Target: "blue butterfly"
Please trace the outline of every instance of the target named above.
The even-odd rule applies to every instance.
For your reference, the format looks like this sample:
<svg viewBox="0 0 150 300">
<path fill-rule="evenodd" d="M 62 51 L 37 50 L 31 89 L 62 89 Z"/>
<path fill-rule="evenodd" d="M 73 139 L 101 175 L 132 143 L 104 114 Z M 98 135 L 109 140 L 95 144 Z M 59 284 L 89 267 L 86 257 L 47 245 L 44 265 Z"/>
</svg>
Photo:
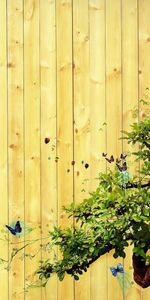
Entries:
<svg viewBox="0 0 150 300">
<path fill-rule="evenodd" d="M 116 277 L 118 273 L 124 273 L 123 265 L 120 263 L 117 265 L 117 268 L 113 267 L 110 267 L 110 272 L 111 270 L 112 275 Z"/>
<path fill-rule="evenodd" d="M 13 228 L 10 226 L 6 225 L 6 226 L 10 232 L 14 235 L 16 235 L 16 234 L 21 232 L 22 230 L 21 225 L 20 227 L 20 223 L 18 220 L 15 225 L 15 228 Z"/>
</svg>

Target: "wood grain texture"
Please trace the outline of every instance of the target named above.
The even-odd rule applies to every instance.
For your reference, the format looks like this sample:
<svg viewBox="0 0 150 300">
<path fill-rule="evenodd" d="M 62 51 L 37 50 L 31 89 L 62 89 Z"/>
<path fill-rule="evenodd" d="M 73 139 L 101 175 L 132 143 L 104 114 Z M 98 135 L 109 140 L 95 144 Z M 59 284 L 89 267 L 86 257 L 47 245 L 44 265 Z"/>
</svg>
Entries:
<svg viewBox="0 0 150 300">
<path fill-rule="evenodd" d="M 73 167 L 71 163 L 73 159 L 73 111 L 72 88 L 72 0 L 64 0 L 62 1 L 56 1 L 56 16 L 57 38 L 57 155 L 59 159 L 56 163 L 57 165 L 57 178 L 58 182 L 57 186 L 58 206 L 58 224 L 64 227 L 69 226 L 69 227 L 73 224 L 73 220 L 68 220 L 64 213 L 62 209 L 63 206 L 73 202 Z M 58 282 L 58 299 L 61 300 L 63 297 L 67 300 L 74 300 L 74 285 L 73 280 L 70 276 L 66 276 L 63 282 Z M 66 172 L 68 168 L 71 172 Z"/>
<path fill-rule="evenodd" d="M 41 190 L 41 174 L 40 170 L 41 152 L 40 146 L 41 130 L 41 119 L 40 86 L 40 82 L 39 41 L 39 1 L 24 1 L 24 90 L 24 109 L 25 143 L 25 222 L 34 229 L 32 235 L 32 239 L 41 239 L 41 196 L 40 198 Z M 39 252 L 32 261 L 32 270 L 31 267 L 31 261 L 27 256 L 25 259 L 25 273 L 26 281 L 28 280 L 32 283 L 32 278 L 33 270 L 36 270 L 39 264 L 41 257 L 41 253 Z M 32 288 L 26 295 L 27 300 L 41 299 L 41 288 Z M 31 253 L 33 256 L 40 248 L 40 241 L 25 249 L 25 254 Z M 26 240 L 31 238 L 30 235 L 24 239 Z"/>
<path fill-rule="evenodd" d="M 1 139 L 0 148 L 0 191 L 1 195 L 0 200 L 0 238 L 3 239 L 3 235 L 2 231 L 4 227 L 4 225 L 8 223 L 8 163 L 7 165 L 8 159 L 8 151 L 7 153 L 8 148 L 7 133 L 8 128 L 7 121 L 8 116 L 7 115 L 7 14 L 6 16 L 7 11 L 6 2 L 4 1 L 0 1 L 0 26 L 1 30 L 0 31 L 0 135 Z M 0 290 L 3 291 L 3 299 L 8 300 L 8 273 L 1 265 L 0 270 Z M 8 260 L 8 242 L 0 240 L 0 255 L 3 259 Z M 7 236 L 8 239 L 8 233 Z"/>
<path fill-rule="evenodd" d="M 89 12 L 88 1 L 86 0 L 82 1 L 78 0 L 73 2 L 73 45 L 74 67 L 74 127 L 75 131 L 74 138 L 74 150 L 75 170 L 74 183 L 75 203 L 80 203 L 82 199 L 88 197 L 88 192 L 90 189 L 89 181 L 90 179 L 90 166 L 87 170 L 84 166 L 87 162 L 91 167 L 91 158 L 89 149 L 91 148 L 90 138 L 91 134 L 90 107 L 89 86 L 90 82 L 89 73 L 89 22 Z M 84 300 L 90 300 L 90 269 L 88 272 L 84 273 L 80 281 L 75 283 L 75 299 Z M 82 188 L 86 192 L 81 192 Z M 80 163 L 83 159 L 84 164 Z"/>
<path fill-rule="evenodd" d="M 8 65 L 7 63 L 8 71 L 8 171 L 8 180 L 9 186 L 8 190 L 9 208 L 9 223 L 15 222 L 18 220 L 24 221 L 24 140 L 23 105 L 23 1 L 17 0 L 13 1 L 8 1 L 7 6 L 7 14 L 8 18 L 7 21 L 8 37 L 7 41 L 8 49 Z M 24 296 L 22 292 L 24 288 L 24 261 L 18 259 L 17 266 L 14 260 L 9 272 L 9 298 L 23 300 Z M 15 243 L 19 240 L 10 233 L 9 236 L 9 256 L 13 250 L 14 244 L 12 247 L 11 243 Z M 19 239 L 23 240 L 24 236 Z"/>
<path fill-rule="evenodd" d="M 122 80 L 123 102 L 123 130 L 130 131 L 130 124 L 133 122 L 138 121 L 138 111 L 135 113 L 138 109 L 138 47 L 138 8 L 137 1 L 130 1 L 122 1 Z M 124 285 L 124 298 L 127 300 L 134 299 L 141 300 L 141 289 L 135 283 L 134 286 L 127 290 Z M 132 247 L 126 249 L 126 257 L 124 260 L 124 268 L 127 273 L 130 274 L 130 281 L 133 281 L 132 256 Z M 139 163 L 135 163 L 133 158 L 128 158 L 128 168 L 131 173 L 135 174 L 137 168 L 139 168 Z M 126 140 L 123 140 L 123 151 L 126 152 L 131 151 L 131 152 L 139 150 L 136 146 L 132 146 L 127 143 Z M 126 31 L 126 26 L 127 22 L 130 30 Z M 134 113 L 135 117 L 133 119 Z"/>
<path fill-rule="evenodd" d="M 107 152 L 109 156 L 113 154 L 115 158 L 120 156 L 122 149 L 122 141 L 118 140 L 121 135 L 120 131 L 122 130 L 122 101 L 121 78 L 122 74 L 121 65 L 121 2 L 118 0 L 113 1 L 107 0 L 106 3 L 106 111 L 107 133 Z M 108 276 L 108 299 L 115 300 L 119 300 L 123 299 L 122 291 L 115 277 L 113 277 L 109 269 Z M 108 256 L 108 268 L 122 262 L 122 258 L 114 259 L 112 251 Z M 111 169 L 111 166 L 108 162 L 107 167 Z"/>
<path fill-rule="evenodd" d="M 73 201 L 79 203 L 89 196 L 89 192 L 95 189 L 98 183 L 95 179 L 99 172 L 114 167 L 101 158 L 102 151 L 119 158 L 121 152 L 131 150 L 125 141 L 117 140 L 121 135 L 120 129 L 129 130 L 131 122 L 142 118 L 146 108 L 141 106 L 139 99 L 148 95 L 146 88 L 150 88 L 150 24 L 149 20 L 150 10 L 150 0 L 0 0 L 0 155 L 0 191 L 2 196 L 0 200 L 0 238 L 8 238 L 8 232 L 5 228 L 5 224 L 11 224 L 19 219 L 35 229 L 25 236 L 25 240 L 39 239 L 36 243 L 25 249 L 25 260 L 20 260 L 21 254 L 14 258 L 9 274 L 0 263 L 0 283 L 2 300 L 100 300 L 148 300 L 150 296 L 150 289 L 141 289 L 135 284 L 129 291 L 127 295 L 123 294 L 118 282 L 111 274 L 109 267 L 116 266 L 118 262 L 123 262 L 125 271 L 132 276 L 132 272 L 129 268 L 132 262 L 132 248 L 127 248 L 124 263 L 121 258 L 113 259 L 113 252 L 101 258 L 90 267 L 87 273 L 80 277 L 80 282 L 74 282 L 68 274 L 63 282 L 59 282 L 55 275 L 51 278 L 46 288 L 35 288 L 24 294 L 23 288 L 27 281 L 31 282 L 36 279 L 33 273 L 37 268 L 41 259 L 45 260 L 48 256 L 44 250 L 40 250 L 40 245 L 45 243 L 44 236 L 57 224 L 64 227 L 73 225 L 73 220 L 67 218 L 62 209 L 62 205 L 67 205 Z M 9 234 L 9 242 L 0 240 L 0 257 L 7 259 L 13 248 L 12 242 L 18 241 L 24 243 L 24 234 L 20 239 Z M 135 106 L 139 106 L 139 115 L 134 120 L 132 110 Z M 129 165 L 131 172 L 135 172 L 136 167 L 130 160 Z M 45 137 L 50 138 L 49 144 L 45 143 Z M 90 164 L 86 170 L 85 163 Z M 103 122 L 107 122 L 107 126 L 103 126 Z M 36 255 L 32 259 L 28 257 Z"/>
<path fill-rule="evenodd" d="M 148 53 L 149 53 L 150 49 L 150 24 L 148 20 L 149 20 L 150 9 L 150 5 L 149 1 L 143 0 L 144 1 L 139 0 L 139 99 L 143 98 L 143 95 L 145 100 L 149 100 L 149 95 L 150 97 L 149 90 L 147 94 L 146 88 L 150 88 L 150 78 L 149 73 L 150 57 Z M 141 300 L 148 300 L 150 297 L 150 287 L 146 289 L 141 289 Z M 140 121 L 143 117 L 142 116 L 145 111 L 145 107 L 141 108 L 141 103 L 139 103 L 140 112 L 139 117 Z"/>
<path fill-rule="evenodd" d="M 91 191 L 95 190 L 98 185 L 98 181 L 94 179 L 98 177 L 99 172 L 106 170 L 106 162 L 104 158 L 102 158 L 102 152 L 106 152 L 106 128 L 103 124 L 106 118 L 105 83 L 106 85 L 105 78 L 105 19 L 105 1 L 94 0 L 90 0 L 89 5 L 89 38 L 90 48 L 89 52 L 90 56 L 90 104 L 90 120 L 91 124 L 90 139 L 90 156 L 91 154 L 90 163 L 90 189 Z M 101 299 L 106 300 L 107 298 L 107 275 L 108 271 L 107 264 L 107 255 L 103 256 L 95 263 L 91 267 L 90 275 L 91 281 L 90 293 L 91 299 L 97 300 Z M 97 280 L 100 283 L 96 284 Z"/>
<path fill-rule="evenodd" d="M 41 90 L 41 200 L 42 230 L 42 239 L 47 235 L 49 230 L 52 230 L 53 226 L 57 224 L 57 168 L 56 170 L 57 165 L 55 161 L 56 153 L 56 82 L 56 23 L 55 16 L 56 12 L 55 1 L 51 1 L 46 0 L 40 2 L 40 56 Z M 53 276 L 46 287 L 42 289 L 42 300 L 53 300 L 57 299 L 57 280 L 56 276 Z M 48 259 L 50 255 L 42 251 L 42 260 Z M 48 144 L 45 144 L 45 138 L 49 138 L 50 140 Z M 43 240 L 43 244 L 49 240 Z"/>
</svg>

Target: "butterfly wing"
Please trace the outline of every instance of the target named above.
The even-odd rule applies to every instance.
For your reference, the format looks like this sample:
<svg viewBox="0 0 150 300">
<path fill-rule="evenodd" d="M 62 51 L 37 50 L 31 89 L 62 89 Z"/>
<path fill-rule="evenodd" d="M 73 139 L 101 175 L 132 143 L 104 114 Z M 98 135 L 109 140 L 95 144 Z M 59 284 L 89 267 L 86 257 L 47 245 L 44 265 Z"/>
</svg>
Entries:
<svg viewBox="0 0 150 300">
<path fill-rule="evenodd" d="M 106 155 L 108 154 L 103 152 L 102 155 L 104 157 L 108 156 Z"/>
<path fill-rule="evenodd" d="M 120 158 L 122 159 L 124 159 L 128 156 L 125 154 L 121 153 Z"/>
<path fill-rule="evenodd" d="M 16 235 L 16 233 L 15 229 L 14 229 L 8 225 L 6 225 L 7 229 L 14 235 Z"/>
<path fill-rule="evenodd" d="M 122 161 L 117 158 L 116 161 L 116 163 L 120 163 Z"/>
<path fill-rule="evenodd" d="M 122 168 L 117 162 L 116 165 L 120 172 L 122 172 L 123 169 Z"/>
<path fill-rule="evenodd" d="M 109 158 L 105 157 L 106 160 L 110 163 L 111 163 L 111 160 Z"/>
<path fill-rule="evenodd" d="M 124 272 L 123 266 L 120 262 L 117 266 L 117 271 L 121 273 L 125 273 Z"/>
<path fill-rule="evenodd" d="M 127 165 L 125 161 L 123 164 L 122 170 L 125 171 L 127 170 Z"/>
<path fill-rule="evenodd" d="M 17 221 L 15 227 L 15 231 L 16 233 L 20 233 L 22 230 L 21 225 L 20 227 L 20 223 L 21 222 Z"/>
<path fill-rule="evenodd" d="M 113 267 L 110 267 L 110 272 L 111 270 L 112 275 L 116 277 L 117 275 L 117 269 Z"/>
<path fill-rule="evenodd" d="M 111 155 L 110 160 L 112 162 L 114 162 L 114 159 L 113 155 Z"/>
</svg>

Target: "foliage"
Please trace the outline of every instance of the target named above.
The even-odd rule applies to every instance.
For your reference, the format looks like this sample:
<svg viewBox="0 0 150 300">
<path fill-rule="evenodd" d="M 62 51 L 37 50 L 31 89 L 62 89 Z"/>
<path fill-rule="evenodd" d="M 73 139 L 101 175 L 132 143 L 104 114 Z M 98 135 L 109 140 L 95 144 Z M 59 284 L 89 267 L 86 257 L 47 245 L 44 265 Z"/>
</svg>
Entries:
<svg viewBox="0 0 150 300">
<path fill-rule="evenodd" d="M 114 258 L 121 257 L 125 258 L 125 248 L 133 244 L 133 265 L 136 270 L 143 268 L 142 275 L 146 272 L 150 265 L 150 257 L 147 250 L 150 249 L 150 159 L 150 123 L 149 110 L 147 116 L 142 120 L 137 123 L 135 121 L 131 126 L 131 132 L 123 131 L 123 139 L 127 140 L 128 144 L 137 145 L 139 150 L 121 156 L 115 161 L 111 155 L 111 163 L 113 160 L 114 169 L 108 169 L 107 173 L 100 172 L 97 181 L 98 183 L 95 191 L 89 193 L 89 197 L 85 199 L 79 204 L 73 203 L 63 209 L 68 214 L 68 218 L 72 217 L 73 221 L 73 226 L 68 228 L 54 227 L 47 237 L 42 238 L 45 242 L 40 239 L 21 240 L 17 243 L 11 243 L 9 240 L 9 245 L 12 245 L 12 252 L 8 261 L 0 257 L 0 264 L 5 266 L 4 268 L 8 270 L 14 257 L 17 256 L 21 259 L 27 257 L 30 259 L 34 258 L 40 251 L 44 251 L 48 253 L 48 259 L 40 261 L 38 270 L 36 270 L 34 274 L 38 279 L 31 284 L 26 281 L 26 291 L 33 287 L 45 286 L 52 275 L 57 274 L 61 282 L 67 273 L 76 280 L 79 280 L 79 276 L 86 272 L 90 265 L 100 257 L 113 249 L 114 251 Z M 135 158 L 135 162 L 139 162 L 139 167 L 136 174 L 132 175 L 128 164 L 131 155 Z M 39 250 L 31 254 L 23 250 L 40 241 L 41 243 Z M 146 283 L 141 282 L 145 288 L 150 284 L 150 277 Z M 141 102 L 144 106 L 150 104 L 142 98 Z M 136 257 L 140 257 L 140 263 L 136 267 Z M 4 242 L 8 242 L 8 234 L 4 239 L 0 238 Z M 19 256 L 22 250 L 23 254 Z M 138 275 L 138 282 L 140 282 L 139 277 Z"/>
<path fill-rule="evenodd" d="M 75 225 L 70 228 L 63 229 L 60 227 L 54 227 L 54 229 L 50 234 L 53 244 L 58 246 L 61 258 L 51 263 L 43 263 L 37 271 L 41 279 L 49 279 L 53 273 L 57 273 L 60 280 L 63 280 L 66 273 L 71 275 L 75 280 L 79 280 L 79 276 L 86 272 L 88 267 L 92 263 L 102 255 L 113 249 L 115 250 L 114 255 L 115 259 L 119 256 L 125 258 L 125 247 L 134 244 L 133 251 L 137 256 L 143 257 L 141 258 L 149 264 L 150 258 L 147 254 L 147 251 L 150 247 L 150 181 L 149 177 L 150 173 L 150 116 L 137 123 L 131 124 L 131 132 L 123 131 L 124 137 L 128 143 L 139 145 L 139 150 L 132 153 L 136 160 L 142 161 L 142 165 L 137 176 L 132 176 L 128 170 L 121 172 L 115 164 L 114 171 L 110 170 L 106 173 L 100 173 L 98 179 L 98 186 L 95 191 L 91 192 L 89 198 L 84 200 L 79 205 L 73 203 L 67 207 L 64 208 L 69 217 L 73 216 Z"/>
</svg>

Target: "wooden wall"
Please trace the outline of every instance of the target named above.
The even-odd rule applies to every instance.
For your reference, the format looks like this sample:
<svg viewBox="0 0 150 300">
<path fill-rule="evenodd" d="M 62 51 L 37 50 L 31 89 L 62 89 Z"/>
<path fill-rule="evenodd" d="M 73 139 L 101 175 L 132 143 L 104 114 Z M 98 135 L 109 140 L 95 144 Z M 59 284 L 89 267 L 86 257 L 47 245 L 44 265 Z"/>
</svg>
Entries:
<svg viewBox="0 0 150 300">
<path fill-rule="evenodd" d="M 35 245 L 31 245 L 28 251 L 33 252 L 40 247 L 40 243 L 46 232 L 56 224 L 68 226 L 72 223 L 66 219 L 61 207 L 74 201 L 77 203 L 87 196 L 89 191 L 93 190 L 97 184 L 95 178 L 101 170 L 105 171 L 107 166 L 101 156 L 103 150 L 118 157 L 122 151 L 128 151 L 128 146 L 118 139 L 121 135 L 120 130 L 129 128 L 129 124 L 133 121 L 131 109 L 139 105 L 138 100 L 145 93 L 145 88 L 150 87 L 150 0 L 0 0 L 0 195 L 0 224 L 1 228 L 15 220 L 21 220 L 36 228 L 31 237 L 39 239 Z M 123 296 L 117 280 L 110 274 L 109 267 L 122 261 L 122 259 L 114 260 L 113 252 L 103 257 L 93 264 L 87 273 L 76 283 L 68 276 L 61 284 L 55 276 L 50 280 L 46 288 L 31 289 L 26 295 L 23 291 L 25 281 L 38 266 L 38 261 L 46 254 L 41 250 L 37 255 L 35 260 L 31 260 L 27 257 L 23 260 L 15 258 L 9 272 L 0 268 L 0 299 L 5 300 L 117 300 L 150 300 L 150 289 L 142 290 L 135 284 L 126 297 Z M 0 257 L 7 259 L 11 252 L 15 238 L 9 235 L 7 243 L 0 239 Z M 125 270 L 130 272 L 131 260 L 131 249 L 127 249 L 127 257 L 124 262 Z M 89 168 L 85 170 L 82 160 L 89 163 Z M 108 122 L 103 131 L 99 130 L 104 122 Z M 44 144 L 45 137 L 50 137 L 50 143 Z M 57 155 L 59 157 L 58 162 L 54 161 Z M 70 164 L 73 159 L 75 164 Z"/>
</svg>

